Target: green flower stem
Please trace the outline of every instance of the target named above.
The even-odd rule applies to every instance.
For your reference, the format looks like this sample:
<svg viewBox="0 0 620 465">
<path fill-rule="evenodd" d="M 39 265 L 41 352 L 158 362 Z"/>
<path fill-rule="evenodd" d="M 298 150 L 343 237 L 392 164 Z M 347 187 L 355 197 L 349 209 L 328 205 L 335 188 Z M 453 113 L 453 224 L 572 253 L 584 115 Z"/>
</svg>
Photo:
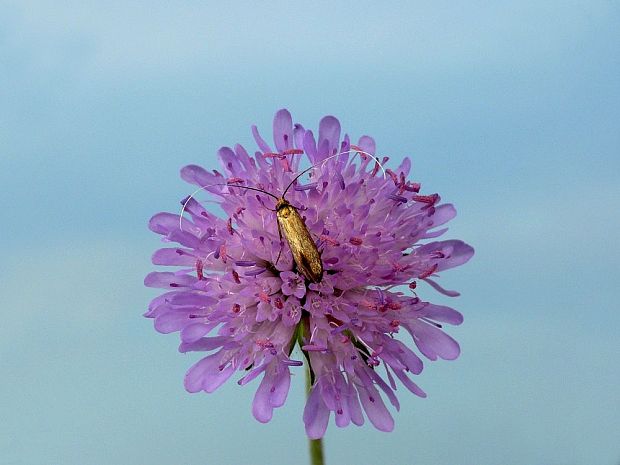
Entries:
<svg viewBox="0 0 620 465">
<path fill-rule="evenodd" d="M 309 445 L 310 461 L 311 465 L 325 465 L 324 459 L 322 439 L 309 439 Z M 306 381 L 307 395 L 309 394 L 311 386 L 311 382 L 310 367 L 306 371 Z"/>
</svg>

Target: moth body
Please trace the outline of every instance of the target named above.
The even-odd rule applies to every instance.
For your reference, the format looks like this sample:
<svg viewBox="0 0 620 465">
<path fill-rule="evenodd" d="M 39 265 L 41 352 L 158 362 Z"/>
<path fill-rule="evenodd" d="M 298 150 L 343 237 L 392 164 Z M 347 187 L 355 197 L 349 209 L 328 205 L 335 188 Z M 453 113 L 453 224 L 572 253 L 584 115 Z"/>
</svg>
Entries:
<svg viewBox="0 0 620 465">
<path fill-rule="evenodd" d="M 277 201 L 276 208 L 277 221 L 282 235 L 285 237 L 293 256 L 295 262 L 299 271 L 305 278 L 314 283 L 320 282 L 323 275 L 323 267 L 320 254 L 302 218 L 296 208 L 292 206 L 289 202 L 282 197 Z"/>
</svg>

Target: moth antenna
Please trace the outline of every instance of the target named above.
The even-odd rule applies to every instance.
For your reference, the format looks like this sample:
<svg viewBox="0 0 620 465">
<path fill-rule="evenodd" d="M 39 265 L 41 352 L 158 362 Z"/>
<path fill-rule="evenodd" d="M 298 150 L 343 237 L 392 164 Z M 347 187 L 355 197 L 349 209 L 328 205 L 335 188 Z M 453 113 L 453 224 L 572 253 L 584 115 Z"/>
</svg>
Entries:
<svg viewBox="0 0 620 465">
<path fill-rule="evenodd" d="M 290 188 L 297 179 L 318 165 L 322 165 L 332 158 L 351 153 L 358 154 L 362 154 L 370 157 L 377 163 L 383 172 L 383 179 L 387 178 L 386 172 L 382 164 L 377 157 L 358 148 L 338 153 L 328 157 L 304 170 L 294 177 L 292 181 L 288 184 L 282 195 L 283 198 Z M 259 192 L 270 196 L 276 200 L 280 199 L 273 194 L 261 189 L 252 187 L 226 183 L 217 183 L 203 186 L 193 192 L 186 200 L 183 204 L 179 217 L 179 227 L 182 232 L 182 217 L 190 200 L 199 192 L 209 187 L 218 186 L 231 186 Z"/>
<path fill-rule="evenodd" d="M 357 154 L 362 154 L 370 157 L 371 158 L 378 164 L 382 171 L 384 180 L 387 178 L 387 174 L 382 164 L 377 157 L 370 154 L 362 150 L 358 148 L 351 150 L 346 151 L 341 153 L 341 154 L 345 154 L 354 152 L 354 156 Z"/>
<path fill-rule="evenodd" d="M 197 193 L 210 187 L 217 186 L 222 186 L 237 187 L 241 188 L 255 191 L 263 193 L 272 197 L 278 201 L 278 197 L 264 190 L 248 186 L 243 186 L 234 184 L 222 183 L 217 183 L 203 186 L 196 190 L 188 196 L 182 206 L 179 216 L 179 229 L 183 232 L 182 225 L 182 220 L 186 207 L 190 200 L 194 198 Z"/>
<path fill-rule="evenodd" d="M 336 157 L 347 154 L 351 153 L 358 154 L 363 154 L 373 159 L 379 166 L 383 172 L 383 177 L 385 180 L 387 176 L 385 170 L 382 164 L 378 158 L 360 149 L 355 149 L 342 152 L 335 154 L 324 159 L 320 162 L 315 164 L 296 175 L 283 192 L 282 197 L 284 197 L 288 190 L 299 177 L 306 173 L 320 164 L 322 165 L 329 160 Z"/>
</svg>

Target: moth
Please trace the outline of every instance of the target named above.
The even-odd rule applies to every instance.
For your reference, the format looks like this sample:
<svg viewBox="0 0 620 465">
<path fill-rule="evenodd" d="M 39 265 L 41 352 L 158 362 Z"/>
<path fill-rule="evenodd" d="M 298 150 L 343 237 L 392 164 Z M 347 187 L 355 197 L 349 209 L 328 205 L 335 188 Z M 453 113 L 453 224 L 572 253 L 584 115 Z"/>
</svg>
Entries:
<svg viewBox="0 0 620 465">
<path fill-rule="evenodd" d="M 285 199 L 283 194 L 277 202 L 275 207 L 279 233 L 286 239 L 298 269 L 301 274 L 310 282 L 317 283 L 321 281 L 323 274 L 323 266 L 320 254 L 316 245 L 310 234 L 306 225 L 296 208 Z"/>
<path fill-rule="evenodd" d="M 322 280 L 324 270 L 320 252 L 297 208 L 287 201 L 285 197 L 287 192 L 299 177 L 317 166 L 313 165 L 296 175 L 286 188 L 280 197 L 259 188 L 231 183 L 223 184 L 213 184 L 213 186 L 218 185 L 233 187 L 256 191 L 270 196 L 276 200 L 275 210 L 280 240 L 284 237 L 289 246 L 297 269 L 309 282 L 318 283 Z M 197 192 L 212 185 L 202 187 L 192 194 L 184 204 L 181 213 L 181 217 L 189 200 Z M 370 156 L 383 168 L 375 157 L 359 149 L 354 152 Z M 344 155 L 349 152 L 342 152 L 322 160 L 321 164 L 336 156 Z M 280 259 L 281 249 L 276 262 Z"/>
<path fill-rule="evenodd" d="M 320 253 L 303 219 L 299 213 L 298 209 L 286 200 L 285 196 L 290 188 L 298 178 L 314 167 L 314 165 L 298 174 L 288 185 L 281 196 L 279 197 L 262 189 L 252 187 L 233 184 L 227 184 L 227 185 L 260 192 L 273 197 L 276 201 L 275 210 L 280 240 L 284 237 L 289 246 L 298 271 L 309 281 L 313 283 L 319 283 L 322 279 L 324 271 Z M 276 262 L 280 259 L 281 249 Z"/>
</svg>

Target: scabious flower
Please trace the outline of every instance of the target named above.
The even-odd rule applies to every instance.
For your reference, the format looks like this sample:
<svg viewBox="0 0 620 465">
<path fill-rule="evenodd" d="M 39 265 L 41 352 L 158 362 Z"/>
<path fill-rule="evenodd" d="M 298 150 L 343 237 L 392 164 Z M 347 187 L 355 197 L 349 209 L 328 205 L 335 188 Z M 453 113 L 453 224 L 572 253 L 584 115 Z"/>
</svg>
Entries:
<svg viewBox="0 0 620 465">
<path fill-rule="evenodd" d="M 441 204 L 438 194 L 420 195 L 420 184 L 407 180 L 412 164 L 406 157 L 397 169 L 381 171 L 389 158 L 376 159 L 374 139 L 364 135 L 353 145 L 335 117 L 325 116 L 319 123 L 318 138 L 299 124 L 293 124 L 289 111 L 281 110 L 274 115 L 272 148 L 252 126 L 258 149 L 252 158 L 241 145 L 220 148 L 221 173 L 190 164 L 181 170 L 181 177 L 202 191 L 182 200 L 183 213 L 158 213 L 150 220 L 149 227 L 170 245 L 154 252 L 153 264 L 180 267 L 177 271 L 151 272 L 145 279 L 146 286 L 167 289 L 152 301 L 145 316 L 153 319 L 156 330 L 163 333 L 180 332 L 180 352 L 210 352 L 187 371 L 184 385 L 189 392 L 213 392 L 239 370 L 241 386 L 261 376 L 251 411 L 259 422 L 269 422 L 275 409 L 286 401 L 292 371 L 310 370 L 311 388 L 302 417 L 310 439 L 323 437 L 331 414 L 339 427 L 364 424 L 364 414 L 377 429 L 390 432 L 395 424 L 382 395 L 398 410 L 397 380 L 415 395 L 425 398 L 426 394 L 411 378 L 423 370 L 423 360 L 401 340 L 400 334 L 409 333 L 420 354 L 430 360 L 458 358 L 460 345 L 442 330 L 442 324 L 459 325 L 463 319 L 455 309 L 421 300 L 415 288 L 421 280 L 448 297 L 459 294 L 442 288 L 434 279 L 438 272 L 463 264 L 473 256 L 473 248 L 458 240 L 433 240 L 447 231 L 441 227 L 457 213 L 451 204 Z M 307 181 L 296 181 L 285 197 L 299 211 L 320 252 L 324 270 L 322 281 L 310 284 L 298 270 L 288 245 L 280 239 L 272 197 L 246 187 L 265 190 L 279 197 L 301 169 L 314 164 Z M 210 213 L 196 197 L 207 192 L 226 214 L 223 218 Z"/>
</svg>

